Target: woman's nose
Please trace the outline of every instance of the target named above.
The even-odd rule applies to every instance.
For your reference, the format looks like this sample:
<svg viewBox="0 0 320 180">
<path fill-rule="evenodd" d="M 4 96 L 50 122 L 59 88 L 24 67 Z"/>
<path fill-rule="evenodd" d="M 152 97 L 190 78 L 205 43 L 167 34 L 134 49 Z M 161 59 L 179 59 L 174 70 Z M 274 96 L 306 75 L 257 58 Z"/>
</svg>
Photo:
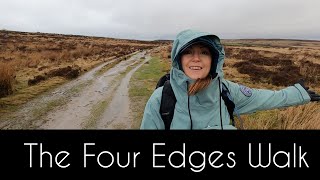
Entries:
<svg viewBox="0 0 320 180">
<path fill-rule="evenodd" d="M 193 56 L 192 60 L 195 61 L 200 61 L 200 57 L 199 53 L 194 53 Z"/>
</svg>

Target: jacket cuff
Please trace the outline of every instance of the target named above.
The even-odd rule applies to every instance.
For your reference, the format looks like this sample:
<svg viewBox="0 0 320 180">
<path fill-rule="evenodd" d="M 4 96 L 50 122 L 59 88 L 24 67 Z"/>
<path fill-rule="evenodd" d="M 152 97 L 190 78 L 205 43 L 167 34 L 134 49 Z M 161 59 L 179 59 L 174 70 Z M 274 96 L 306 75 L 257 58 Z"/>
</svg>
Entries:
<svg viewBox="0 0 320 180">
<path fill-rule="evenodd" d="M 299 91 L 303 99 L 303 103 L 307 103 L 310 102 L 311 99 L 307 91 L 298 83 L 294 85 Z"/>
</svg>

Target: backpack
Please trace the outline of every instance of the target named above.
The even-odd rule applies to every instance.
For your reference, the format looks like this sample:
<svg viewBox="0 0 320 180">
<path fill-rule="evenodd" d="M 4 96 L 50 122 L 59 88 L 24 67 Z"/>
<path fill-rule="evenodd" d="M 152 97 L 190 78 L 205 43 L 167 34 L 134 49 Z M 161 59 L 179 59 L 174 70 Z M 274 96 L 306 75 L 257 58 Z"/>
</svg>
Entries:
<svg viewBox="0 0 320 180">
<path fill-rule="evenodd" d="M 163 86 L 161 102 L 160 109 L 160 114 L 164 123 L 166 131 L 167 130 L 169 130 L 173 118 L 176 101 L 176 97 L 175 96 L 170 83 L 170 75 L 171 74 L 167 73 L 159 79 L 155 89 L 159 87 Z M 222 90 L 221 95 L 227 107 L 228 112 L 230 116 L 233 127 L 235 125 L 233 112 L 235 111 L 238 114 L 235 110 L 235 105 L 230 94 L 229 90 L 226 85 L 222 82 Z M 242 120 L 241 122 L 241 128 L 242 126 Z"/>
</svg>

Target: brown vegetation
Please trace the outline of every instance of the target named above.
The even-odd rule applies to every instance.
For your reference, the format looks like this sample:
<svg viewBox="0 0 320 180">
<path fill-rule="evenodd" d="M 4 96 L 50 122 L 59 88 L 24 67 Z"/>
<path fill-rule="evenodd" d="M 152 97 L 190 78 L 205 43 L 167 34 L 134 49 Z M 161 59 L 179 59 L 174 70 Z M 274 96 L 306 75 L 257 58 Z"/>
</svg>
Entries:
<svg viewBox="0 0 320 180">
<path fill-rule="evenodd" d="M 48 84 L 58 85 L 56 77 L 61 77 L 67 80 L 78 76 L 101 63 L 114 59 L 121 59 L 128 56 L 133 53 L 138 51 L 147 50 L 164 44 L 168 44 L 168 41 L 144 41 L 124 39 L 119 39 L 99 37 L 92 37 L 73 35 L 52 34 L 42 33 L 34 33 L 20 32 L 0 30 L 0 106 L 4 107 L 4 105 L 16 104 L 14 96 L 23 94 L 26 99 L 18 102 L 25 102 L 29 99 L 51 88 Z M 11 96 L 7 97 L 6 96 L 12 94 L 12 100 L 9 100 Z M 58 82 L 64 82 L 60 78 Z M 26 93 L 32 91 L 32 95 Z M 28 89 L 28 91 L 23 90 Z"/>
<path fill-rule="evenodd" d="M 272 89 L 280 89 L 295 84 L 300 78 L 305 79 L 306 84 L 320 94 L 320 41 L 304 41 L 282 40 L 224 40 L 226 59 L 224 69 L 225 74 L 227 79 L 235 82 L 244 84 L 253 88 Z M 296 106 L 288 108 L 265 111 L 258 112 L 250 115 L 243 115 L 245 129 L 320 129 L 320 105 L 317 103 L 310 103 L 306 105 Z"/>
<path fill-rule="evenodd" d="M 15 77 L 14 72 L 14 70 L 12 66 L 12 63 L 8 63 L 0 62 L 0 97 L 6 96 L 10 94 L 12 94 L 13 90 L 13 82 Z"/>
<path fill-rule="evenodd" d="M 294 59 L 302 54 L 293 53 L 291 54 L 282 54 L 278 52 L 266 51 L 260 51 L 252 49 L 243 49 L 238 47 L 236 48 L 226 46 L 226 57 L 234 59 L 241 60 L 232 65 L 241 73 L 250 75 L 251 80 L 255 83 L 261 83 L 261 82 L 275 85 L 276 86 L 288 86 L 293 84 L 302 78 L 305 79 L 308 84 L 315 84 L 319 83 L 320 68 L 320 64 L 317 64 L 310 61 L 304 61 L 311 56 L 309 54 L 300 61 Z"/>
</svg>

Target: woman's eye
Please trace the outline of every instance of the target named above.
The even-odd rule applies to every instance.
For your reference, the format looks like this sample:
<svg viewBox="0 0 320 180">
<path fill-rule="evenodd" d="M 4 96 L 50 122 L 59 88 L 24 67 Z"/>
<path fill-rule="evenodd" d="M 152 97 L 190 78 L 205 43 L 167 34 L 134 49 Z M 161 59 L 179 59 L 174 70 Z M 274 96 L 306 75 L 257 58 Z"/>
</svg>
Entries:
<svg viewBox="0 0 320 180">
<path fill-rule="evenodd" d="M 210 52 L 208 51 L 202 51 L 201 54 L 206 55 L 210 55 Z"/>
<path fill-rule="evenodd" d="M 187 49 L 187 50 L 184 51 L 183 54 L 192 54 L 192 51 Z"/>
</svg>

